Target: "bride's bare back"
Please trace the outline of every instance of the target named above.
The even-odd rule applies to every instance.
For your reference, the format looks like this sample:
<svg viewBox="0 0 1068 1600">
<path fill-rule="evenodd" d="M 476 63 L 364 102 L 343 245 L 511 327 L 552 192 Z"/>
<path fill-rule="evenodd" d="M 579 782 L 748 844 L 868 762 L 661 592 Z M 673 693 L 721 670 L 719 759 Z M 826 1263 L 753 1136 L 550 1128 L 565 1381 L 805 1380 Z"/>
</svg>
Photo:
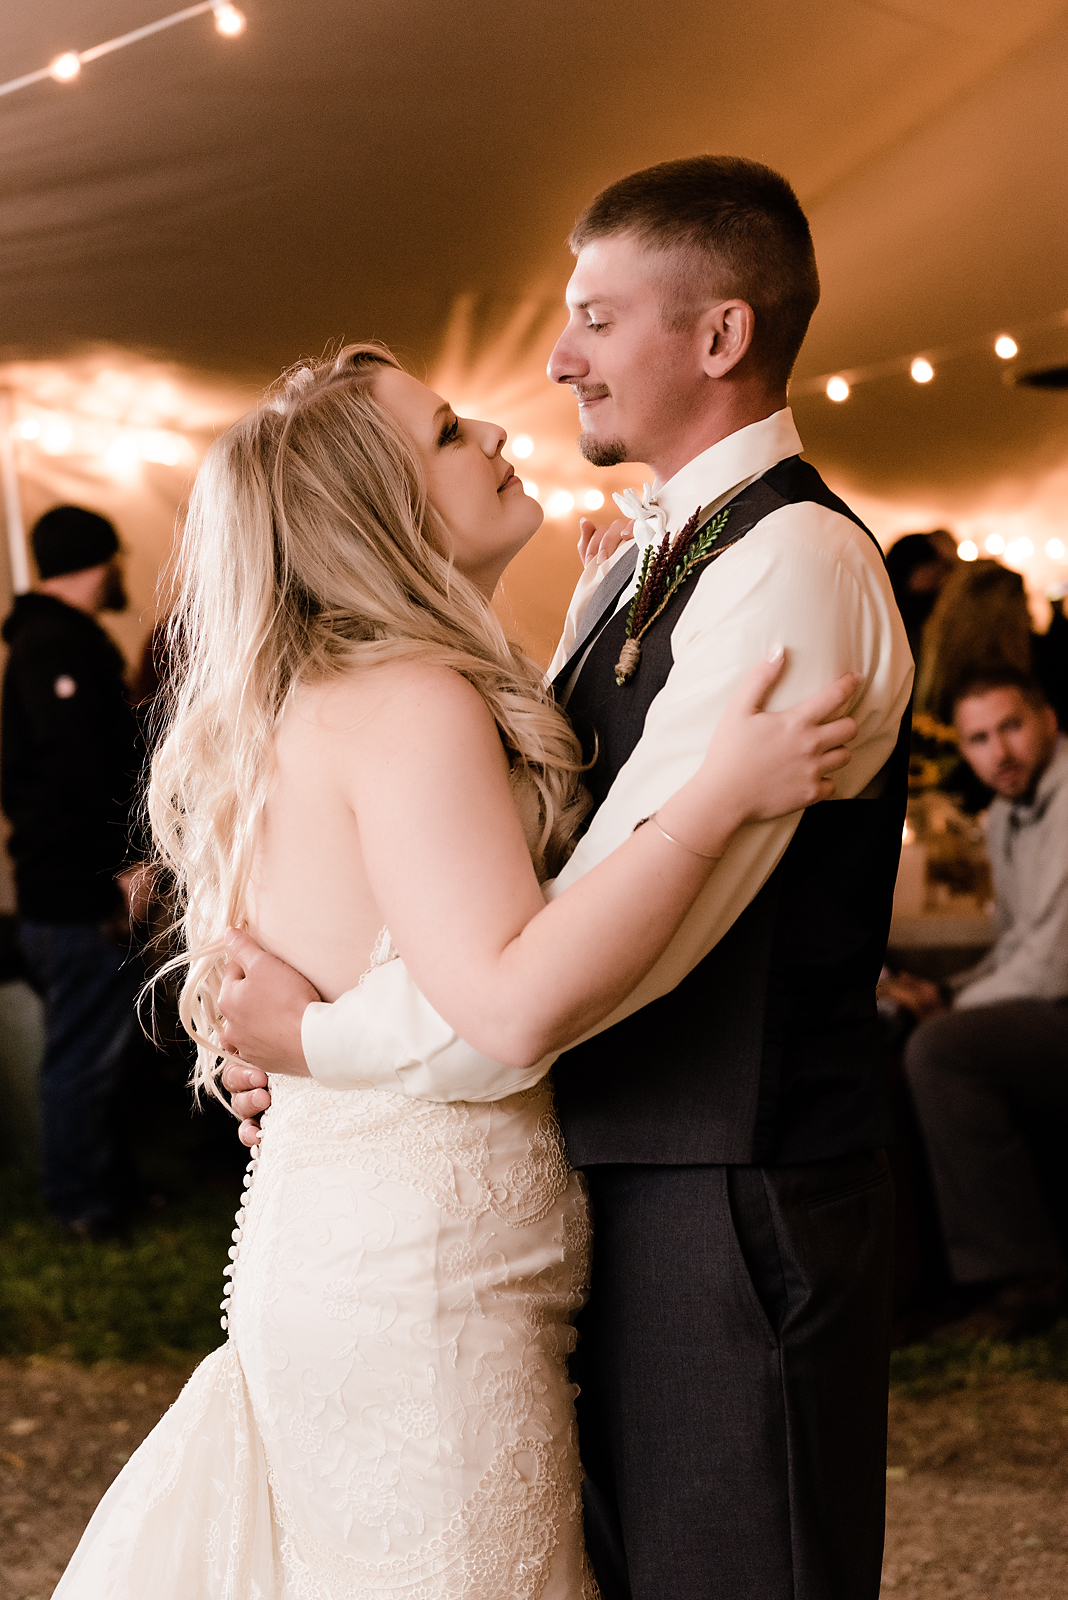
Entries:
<svg viewBox="0 0 1068 1600">
<path fill-rule="evenodd" d="M 474 914 L 492 938 L 496 917 L 486 917 L 484 899 L 506 893 L 502 940 L 543 905 L 498 734 L 479 695 L 453 671 L 397 662 L 296 691 L 276 730 L 276 773 L 267 799 L 248 897 L 248 929 L 265 947 L 305 973 L 328 1001 L 352 987 L 367 967 L 384 924 L 407 936 L 406 944 L 420 951 L 425 939 L 435 977 L 441 964 L 435 957 L 450 930 L 449 903 L 455 905 L 454 931 L 462 937 L 466 899 L 482 907 Z"/>
<path fill-rule="evenodd" d="M 275 747 L 276 773 L 264 810 L 261 834 L 249 887 L 248 928 L 264 946 L 304 972 L 325 999 L 332 1000 L 355 985 L 368 965 L 384 921 L 367 877 L 358 824 L 345 783 L 344 746 L 357 738 L 357 727 L 376 698 L 368 694 L 368 674 L 354 674 L 343 680 L 298 690 L 289 701 L 278 727 Z"/>
</svg>

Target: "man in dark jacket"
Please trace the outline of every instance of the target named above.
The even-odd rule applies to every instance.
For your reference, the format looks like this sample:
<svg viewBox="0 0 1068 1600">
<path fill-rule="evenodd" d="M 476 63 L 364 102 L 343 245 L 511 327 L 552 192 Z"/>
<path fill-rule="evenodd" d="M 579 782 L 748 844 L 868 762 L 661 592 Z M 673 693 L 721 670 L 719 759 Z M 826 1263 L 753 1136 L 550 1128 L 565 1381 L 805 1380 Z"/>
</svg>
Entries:
<svg viewBox="0 0 1068 1600">
<path fill-rule="evenodd" d="M 78 1235 L 90 1237 L 113 1230 L 118 1212 L 116 1101 L 122 1061 L 136 1025 L 134 1007 L 139 968 L 129 957 L 129 901 L 138 876 L 130 866 L 129 832 L 142 761 L 136 721 L 125 691 L 123 658 L 95 617 L 126 608 L 117 534 L 108 520 L 81 507 L 60 506 L 43 515 L 30 535 L 40 577 L 36 591 L 18 596 L 2 631 L 10 650 L 3 685 L 0 797 L 12 827 L 8 846 L 14 862 L 23 953 L 45 1001 L 47 1041 L 41 1076 L 45 1197 L 55 1216 Z"/>
</svg>

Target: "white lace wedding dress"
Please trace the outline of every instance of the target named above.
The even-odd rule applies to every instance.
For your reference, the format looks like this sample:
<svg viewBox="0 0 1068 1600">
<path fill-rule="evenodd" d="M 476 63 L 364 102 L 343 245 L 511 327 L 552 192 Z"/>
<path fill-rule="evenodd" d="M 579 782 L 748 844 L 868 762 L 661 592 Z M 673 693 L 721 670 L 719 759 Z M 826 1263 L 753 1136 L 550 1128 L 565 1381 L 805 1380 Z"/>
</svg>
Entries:
<svg viewBox="0 0 1068 1600">
<path fill-rule="evenodd" d="M 56 1592 L 55 1600 L 572 1600 L 598 1595 L 584 1556 L 573 1396 L 564 1365 L 586 1284 L 589 1232 L 584 1190 L 566 1160 L 547 1083 L 493 1104 L 436 1104 L 378 1091 L 329 1092 L 311 1081 L 275 1077 L 261 1145 L 250 1166 L 234 1239 L 228 1342 L 200 1365 L 178 1399 L 105 1494 Z"/>
</svg>

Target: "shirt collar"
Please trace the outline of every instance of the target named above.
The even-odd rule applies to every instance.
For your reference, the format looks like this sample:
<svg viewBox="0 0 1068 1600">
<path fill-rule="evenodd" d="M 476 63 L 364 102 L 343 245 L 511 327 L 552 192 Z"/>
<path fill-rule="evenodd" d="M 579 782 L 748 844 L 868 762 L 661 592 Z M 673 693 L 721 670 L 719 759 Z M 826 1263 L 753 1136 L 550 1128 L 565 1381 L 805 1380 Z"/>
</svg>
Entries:
<svg viewBox="0 0 1068 1600">
<path fill-rule="evenodd" d="M 635 516 L 634 536 L 639 549 L 659 540 L 665 531 L 678 532 L 698 508 L 713 508 L 782 460 L 801 452 L 802 447 L 789 406 L 725 437 L 684 465 L 672 478 L 651 488 L 645 484 L 640 504 L 648 514 Z M 639 501 L 629 492 L 626 505 L 616 496 L 625 514 L 634 516 Z"/>
<path fill-rule="evenodd" d="M 1049 763 L 1037 785 L 1033 800 L 1029 803 L 1011 802 L 1011 822 L 1017 828 L 1041 821 L 1056 791 L 1068 776 L 1068 742 L 1063 735 L 1059 734 Z"/>
</svg>

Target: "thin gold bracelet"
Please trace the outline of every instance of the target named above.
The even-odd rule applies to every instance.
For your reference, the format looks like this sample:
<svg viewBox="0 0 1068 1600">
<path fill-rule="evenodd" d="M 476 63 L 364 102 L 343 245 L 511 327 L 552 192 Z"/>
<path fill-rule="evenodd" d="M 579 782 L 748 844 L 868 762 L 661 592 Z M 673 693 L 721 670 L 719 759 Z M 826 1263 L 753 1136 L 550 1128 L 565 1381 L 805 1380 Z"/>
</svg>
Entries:
<svg viewBox="0 0 1068 1600">
<path fill-rule="evenodd" d="M 680 848 L 702 859 L 713 861 L 721 859 L 721 853 L 711 854 L 698 851 L 694 848 L 676 839 L 665 830 L 659 821 L 657 813 L 654 812 L 638 821 L 635 825 L 634 832 L 646 823 L 652 822 L 665 839 Z"/>
</svg>

